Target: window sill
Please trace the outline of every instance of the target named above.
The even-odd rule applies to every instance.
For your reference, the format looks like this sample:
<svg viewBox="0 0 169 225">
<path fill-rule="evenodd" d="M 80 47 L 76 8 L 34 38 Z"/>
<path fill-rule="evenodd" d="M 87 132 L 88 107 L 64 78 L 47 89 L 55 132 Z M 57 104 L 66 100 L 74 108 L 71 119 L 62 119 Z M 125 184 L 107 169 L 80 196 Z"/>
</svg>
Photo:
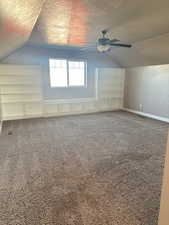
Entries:
<svg viewBox="0 0 169 225">
<path fill-rule="evenodd" d="M 51 89 L 66 89 L 79 88 L 87 88 L 87 85 L 80 85 L 82 86 L 78 85 L 80 86 L 68 86 L 58 87 L 54 87 L 50 86 Z"/>
</svg>

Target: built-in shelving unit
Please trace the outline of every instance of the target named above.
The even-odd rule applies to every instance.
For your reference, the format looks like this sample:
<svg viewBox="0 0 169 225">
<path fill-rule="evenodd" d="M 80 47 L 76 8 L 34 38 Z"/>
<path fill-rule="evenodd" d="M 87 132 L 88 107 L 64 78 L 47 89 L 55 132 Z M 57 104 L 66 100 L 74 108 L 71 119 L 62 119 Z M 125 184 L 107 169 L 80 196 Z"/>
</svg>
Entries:
<svg viewBox="0 0 169 225">
<path fill-rule="evenodd" d="M 42 100 L 41 77 L 41 70 L 40 66 L 13 65 L 0 65 L 0 80 L 1 94 L 1 98 L 2 110 L 3 120 L 23 118 L 38 117 L 42 115 Z"/>
<path fill-rule="evenodd" d="M 8 65 L 2 64 L 0 67 L 0 80 L 1 96 L 2 116 L 3 120 L 7 120 L 37 117 L 42 117 L 62 115 L 75 114 L 94 112 L 114 110 L 119 109 L 123 107 L 124 74 L 124 69 L 108 68 L 97 69 L 95 76 L 95 94 L 92 98 L 88 98 L 78 99 L 78 95 L 76 99 L 43 100 L 42 91 L 42 71 L 40 66 L 22 65 Z"/>
</svg>

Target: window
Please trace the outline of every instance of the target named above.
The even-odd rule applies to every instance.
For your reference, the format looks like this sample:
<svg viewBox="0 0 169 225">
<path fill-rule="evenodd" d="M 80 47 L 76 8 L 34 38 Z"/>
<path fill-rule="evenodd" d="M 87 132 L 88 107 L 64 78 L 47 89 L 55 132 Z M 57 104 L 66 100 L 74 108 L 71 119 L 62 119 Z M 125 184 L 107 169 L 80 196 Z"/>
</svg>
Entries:
<svg viewBox="0 0 169 225">
<path fill-rule="evenodd" d="M 81 86 L 85 86 L 86 84 L 86 62 L 84 61 L 71 61 L 63 59 L 51 59 L 49 60 L 50 76 L 50 86 L 53 87 L 64 87 Z"/>
<path fill-rule="evenodd" d="M 51 87 L 66 87 L 67 85 L 67 61 L 65 60 L 52 60 L 54 59 L 50 60 L 50 83 Z"/>
</svg>

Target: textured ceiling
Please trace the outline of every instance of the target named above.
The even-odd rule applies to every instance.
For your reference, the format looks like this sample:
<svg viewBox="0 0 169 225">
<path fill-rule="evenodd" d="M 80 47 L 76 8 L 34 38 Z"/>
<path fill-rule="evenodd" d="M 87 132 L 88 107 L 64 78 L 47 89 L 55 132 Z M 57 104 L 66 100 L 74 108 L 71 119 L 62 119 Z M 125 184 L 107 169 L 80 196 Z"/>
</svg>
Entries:
<svg viewBox="0 0 169 225">
<path fill-rule="evenodd" d="M 33 32 L 30 41 L 34 43 L 56 44 L 63 45 L 85 45 L 86 43 L 87 34 L 89 26 L 87 22 L 87 18 L 89 18 L 88 10 L 87 5 L 82 2 L 84 1 L 78 0 L 46 0 Z"/>
<path fill-rule="evenodd" d="M 32 34 L 30 41 L 31 43 L 64 45 L 90 45 L 91 42 L 95 42 L 98 37 L 101 30 L 106 28 L 110 28 L 110 37 L 118 38 L 122 41 L 132 43 L 134 48 L 130 49 L 114 48 L 110 54 L 114 56 L 119 61 L 122 66 L 131 66 L 155 64 L 169 63 L 169 35 L 166 34 L 169 32 L 169 0 L 150 0 L 146 1 L 134 0 L 59 0 L 46 0 L 45 3 Z"/>
<path fill-rule="evenodd" d="M 1 58 L 7 55 L 17 48 L 21 46 L 28 39 L 33 28 L 39 15 L 44 0 L 1 0 L 0 3 L 0 58 Z"/>
<path fill-rule="evenodd" d="M 134 45 L 131 49 L 115 48 L 109 54 L 116 58 L 121 65 L 126 67 L 131 66 L 169 63 L 169 0 L 150 0 L 146 1 L 136 0 L 45 0 L 44 4 L 28 43 L 36 45 L 49 45 L 87 46 L 96 41 L 102 29 L 109 28 L 109 36 L 113 38 L 117 38 L 124 42 L 131 43 Z M 19 27 L 12 26 L 11 38 L 15 35 L 20 38 L 15 38 L 14 43 L 20 42 L 20 39 L 27 39 L 39 12 L 43 2 L 43 0 L 31 0 L 27 1 L 13 0 L 0 0 L 5 2 L 3 3 L 1 8 L 4 15 L 8 19 L 15 22 Z M 4 44 L 8 42 L 7 46 L 9 45 L 9 41 L 7 42 L 5 37 Z M 19 6 L 18 11 L 15 5 Z M 14 16 L 17 20 L 12 20 Z M 9 7 L 5 6 L 9 3 Z M 8 9 L 6 12 L 4 8 Z"/>
</svg>

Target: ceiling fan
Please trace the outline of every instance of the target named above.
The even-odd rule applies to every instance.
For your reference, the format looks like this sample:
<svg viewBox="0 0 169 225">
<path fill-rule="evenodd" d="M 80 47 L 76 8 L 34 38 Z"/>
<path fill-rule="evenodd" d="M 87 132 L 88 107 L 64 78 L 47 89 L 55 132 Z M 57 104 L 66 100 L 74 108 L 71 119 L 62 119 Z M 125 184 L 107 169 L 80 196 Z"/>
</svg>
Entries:
<svg viewBox="0 0 169 225">
<path fill-rule="evenodd" d="M 107 32 L 109 31 L 106 30 L 104 30 L 103 29 L 102 34 L 103 35 L 101 39 L 100 37 L 97 42 L 97 49 L 98 51 L 103 53 L 106 52 L 110 51 L 111 50 L 113 46 L 120 47 L 130 48 L 133 46 L 130 44 L 125 44 L 118 42 L 121 40 L 115 39 L 110 39 L 106 37 Z"/>
<path fill-rule="evenodd" d="M 81 55 L 82 54 L 83 56 L 83 51 L 91 51 L 96 50 L 101 53 L 109 53 L 107 52 L 111 51 L 112 47 L 119 47 L 130 48 L 133 46 L 130 44 L 125 44 L 120 42 L 120 40 L 116 39 L 110 39 L 106 37 L 106 35 L 108 32 L 108 30 L 104 30 L 101 32 L 103 36 L 97 40 L 95 44 L 91 43 L 92 44 L 85 47 L 79 49 L 82 51 L 81 54 L 78 53 L 78 56 Z M 77 55 L 75 55 L 70 58 L 76 58 L 77 56 Z"/>
</svg>

